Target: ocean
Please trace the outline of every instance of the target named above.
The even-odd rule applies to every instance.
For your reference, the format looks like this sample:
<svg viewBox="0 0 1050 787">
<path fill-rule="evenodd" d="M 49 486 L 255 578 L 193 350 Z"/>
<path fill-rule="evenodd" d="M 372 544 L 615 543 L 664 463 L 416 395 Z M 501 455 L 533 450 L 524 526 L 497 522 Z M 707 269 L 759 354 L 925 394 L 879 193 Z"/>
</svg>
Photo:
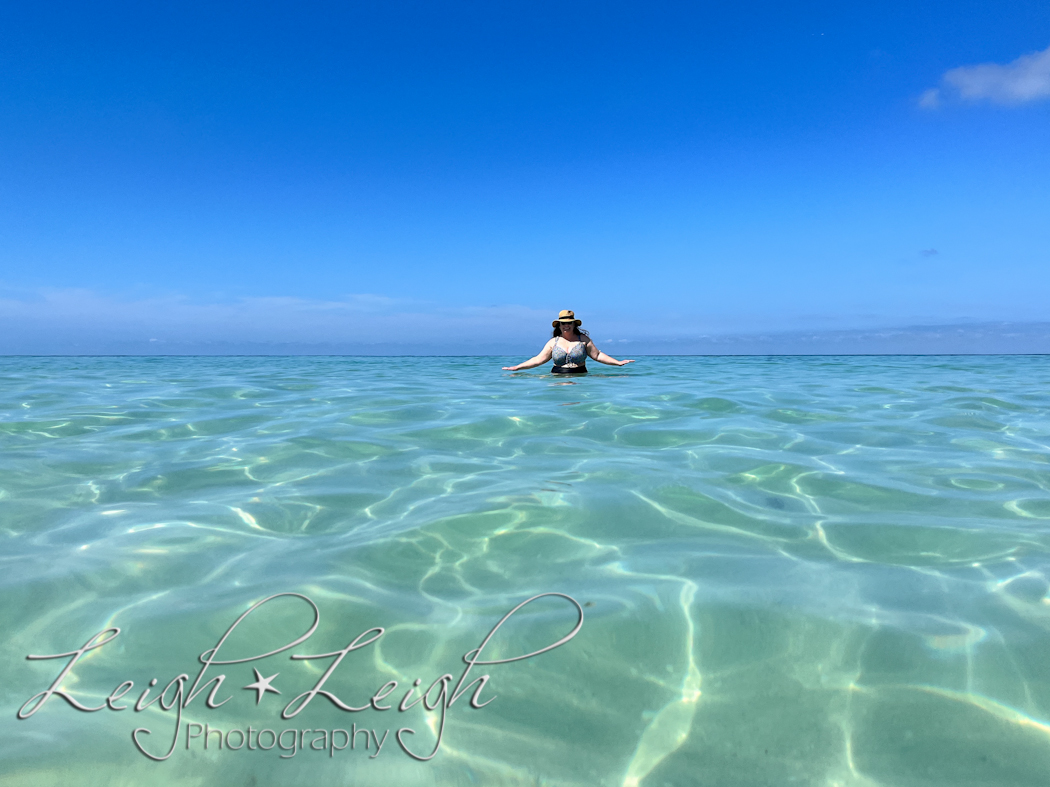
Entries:
<svg viewBox="0 0 1050 787">
<path fill-rule="evenodd" d="M 1050 358 L 1041 356 L 647 357 L 624 368 L 597 366 L 584 378 L 500 370 L 520 357 L 0 357 L 1 702 L 0 781 L 14 785 L 606 785 L 620 787 L 771 785 L 1046 785 L 1050 777 Z"/>
</svg>

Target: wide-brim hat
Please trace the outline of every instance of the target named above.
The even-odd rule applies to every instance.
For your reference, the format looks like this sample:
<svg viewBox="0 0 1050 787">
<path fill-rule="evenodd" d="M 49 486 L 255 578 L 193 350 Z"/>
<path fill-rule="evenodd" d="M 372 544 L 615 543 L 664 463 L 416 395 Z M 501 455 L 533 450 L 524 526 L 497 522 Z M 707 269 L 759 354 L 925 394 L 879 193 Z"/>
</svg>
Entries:
<svg viewBox="0 0 1050 787">
<path fill-rule="evenodd" d="M 575 318 L 574 312 L 571 310 L 561 310 L 559 316 L 556 320 L 552 321 L 552 327 L 556 327 L 563 322 L 573 322 L 577 326 L 582 325 L 582 321 Z"/>
</svg>

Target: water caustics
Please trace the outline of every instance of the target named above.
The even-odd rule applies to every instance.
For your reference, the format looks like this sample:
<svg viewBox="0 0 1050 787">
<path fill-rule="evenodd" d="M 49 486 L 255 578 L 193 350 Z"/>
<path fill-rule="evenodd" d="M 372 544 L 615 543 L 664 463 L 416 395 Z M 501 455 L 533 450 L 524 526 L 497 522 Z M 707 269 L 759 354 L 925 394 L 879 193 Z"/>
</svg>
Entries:
<svg viewBox="0 0 1050 787">
<path fill-rule="evenodd" d="M 430 762 L 414 762 L 393 744 L 329 756 L 305 748 L 285 760 L 275 751 L 179 749 L 168 763 L 152 763 L 130 747 L 130 729 L 151 719 L 169 736 L 162 712 L 80 714 L 56 700 L 0 737 L 0 776 L 15 784 L 230 783 L 601 785 L 1043 785 L 1050 768 L 1050 357 L 660 358 L 567 381 L 539 372 L 505 374 L 503 358 L 91 358 L 0 358 L 1 705 L 8 718 L 58 674 L 57 662 L 27 662 L 26 654 L 67 652 L 107 626 L 121 626 L 121 638 L 84 656 L 62 687 L 96 705 L 124 678 L 141 685 L 189 670 L 236 616 L 272 593 L 301 593 L 321 608 L 318 632 L 296 653 L 331 653 L 371 626 L 386 629 L 378 642 L 348 656 L 328 687 L 362 704 L 387 680 L 403 687 L 462 669 L 462 658 L 509 609 L 538 593 L 566 593 L 585 606 L 586 622 L 571 643 L 532 659 L 490 667 L 489 706 L 448 710 L 440 753 Z M 318 700 L 294 722 L 281 721 L 280 708 L 318 679 L 330 660 L 290 661 L 285 653 L 256 664 L 227 666 L 233 701 L 214 711 L 190 704 L 182 721 L 221 727 L 370 727 L 378 735 L 405 722 L 389 712 L 347 715 Z M 493 641 L 488 659 L 529 652 L 564 635 L 572 615 L 546 598 Z M 240 653 L 264 653 L 280 631 L 302 631 L 301 611 L 289 602 L 231 644 Z M 433 744 L 441 717 L 420 711 L 413 718 L 420 751 Z M 255 676 L 273 676 L 280 695 L 240 691 Z"/>
</svg>

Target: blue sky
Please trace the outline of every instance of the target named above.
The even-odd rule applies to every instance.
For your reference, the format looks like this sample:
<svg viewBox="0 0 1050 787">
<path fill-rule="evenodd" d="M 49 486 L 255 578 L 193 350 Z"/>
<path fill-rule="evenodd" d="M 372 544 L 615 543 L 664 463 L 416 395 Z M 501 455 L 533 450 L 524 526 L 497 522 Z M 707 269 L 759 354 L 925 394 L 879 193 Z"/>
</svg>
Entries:
<svg viewBox="0 0 1050 787">
<path fill-rule="evenodd" d="M 26 4 L 6 9 L 0 42 L 0 352 L 195 351 L 205 348 L 469 351 L 532 349 L 559 308 L 574 308 L 598 340 L 635 340 L 654 331 L 689 348 L 705 337 L 865 331 L 913 326 L 919 350 L 925 326 L 1050 322 L 1050 4 L 1044 3 L 660 3 Z"/>
</svg>

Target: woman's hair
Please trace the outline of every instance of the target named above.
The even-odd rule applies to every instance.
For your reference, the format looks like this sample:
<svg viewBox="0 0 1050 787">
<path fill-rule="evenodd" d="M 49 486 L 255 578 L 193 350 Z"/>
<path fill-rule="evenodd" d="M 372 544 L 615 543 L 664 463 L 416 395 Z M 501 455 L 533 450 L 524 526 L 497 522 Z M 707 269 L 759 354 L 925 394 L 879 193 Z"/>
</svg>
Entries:
<svg viewBox="0 0 1050 787">
<path fill-rule="evenodd" d="M 589 338 L 589 333 L 581 328 L 580 326 L 573 326 L 576 333 L 582 337 Z M 561 336 L 560 326 L 554 326 L 553 329 L 552 338 L 556 338 Z"/>
</svg>

